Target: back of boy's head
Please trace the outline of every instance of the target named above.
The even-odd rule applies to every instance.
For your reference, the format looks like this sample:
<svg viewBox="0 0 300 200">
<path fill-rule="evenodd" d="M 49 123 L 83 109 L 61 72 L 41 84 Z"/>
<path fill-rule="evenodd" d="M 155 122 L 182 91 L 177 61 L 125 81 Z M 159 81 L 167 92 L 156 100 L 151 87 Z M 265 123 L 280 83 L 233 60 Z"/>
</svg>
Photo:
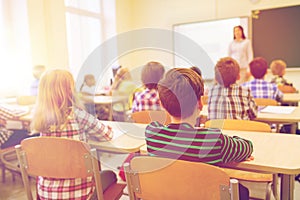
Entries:
<svg viewBox="0 0 300 200">
<path fill-rule="evenodd" d="M 183 119 L 188 117 L 192 115 L 195 110 L 199 100 L 200 100 L 202 95 L 203 95 L 204 87 L 202 79 L 196 72 L 191 69 L 185 68 L 173 68 L 166 73 L 164 78 L 159 81 L 158 88 L 159 97 L 162 105 L 170 115 L 174 117 Z"/>
<path fill-rule="evenodd" d="M 262 57 L 258 57 L 254 58 L 249 64 L 250 68 L 250 71 L 253 77 L 257 79 L 263 79 L 266 73 L 268 68 L 268 64 L 266 60 Z"/>
<path fill-rule="evenodd" d="M 157 85 L 160 80 L 163 76 L 165 72 L 164 66 L 160 63 L 151 61 L 153 62 L 149 62 L 143 67 L 141 75 L 142 82 L 146 88 L 151 89 L 157 89 Z"/>
<path fill-rule="evenodd" d="M 282 76 L 285 74 L 285 70 L 287 65 L 283 60 L 277 59 L 279 60 L 273 60 L 270 65 L 271 70 L 273 75 Z"/>
<path fill-rule="evenodd" d="M 192 66 L 190 69 L 194 70 L 198 75 L 202 77 L 202 73 L 200 69 L 196 66 Z"/>
<path fill-rule="evenodd" d="M 230 57 L 226 57 L 222 58 L 216 63 L 215 68 L 215 78 L 217 82 L 225 87 L 229 87 L 232 84 L 236 83 L 236 82 L 239 77 L 240 69 L 239 65 L 236 60 Z"/>
</svg>

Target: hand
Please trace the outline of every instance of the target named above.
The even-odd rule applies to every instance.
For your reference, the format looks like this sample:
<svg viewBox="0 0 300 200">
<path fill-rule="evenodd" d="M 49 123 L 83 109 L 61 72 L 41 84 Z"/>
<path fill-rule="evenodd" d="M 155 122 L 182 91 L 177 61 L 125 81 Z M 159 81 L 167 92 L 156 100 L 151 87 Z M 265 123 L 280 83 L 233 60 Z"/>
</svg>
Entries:
<svg viewBox="0 0 300 200">
<path fill-rule="evenodd" d="M 246 161 L 249 161 L 254 160 L 254 156 L 251 156 L 247 158 Z"/>
</svg>

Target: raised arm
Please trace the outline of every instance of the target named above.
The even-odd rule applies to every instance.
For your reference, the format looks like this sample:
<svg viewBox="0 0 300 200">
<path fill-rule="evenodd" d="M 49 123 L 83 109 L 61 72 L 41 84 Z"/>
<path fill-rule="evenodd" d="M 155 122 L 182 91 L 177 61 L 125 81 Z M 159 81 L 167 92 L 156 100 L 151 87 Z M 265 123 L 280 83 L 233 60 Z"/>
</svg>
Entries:
<svg viewBox="0 0 300 200">
<path fill-rule="evenodd" d="M 111 128 L 110 127 L 105 125 L 101 122 L 94 116 L 83 110 L 79 109 L 75 109 L 74 111 L 75 113 L 76 119 L 78 123 L 83 130 L 86 135 L 87 133 L 87 137 L 92 138 L 99 141 L 107 141 L 111 140 L 113 136 L 113 132 Z"/>
</svg>

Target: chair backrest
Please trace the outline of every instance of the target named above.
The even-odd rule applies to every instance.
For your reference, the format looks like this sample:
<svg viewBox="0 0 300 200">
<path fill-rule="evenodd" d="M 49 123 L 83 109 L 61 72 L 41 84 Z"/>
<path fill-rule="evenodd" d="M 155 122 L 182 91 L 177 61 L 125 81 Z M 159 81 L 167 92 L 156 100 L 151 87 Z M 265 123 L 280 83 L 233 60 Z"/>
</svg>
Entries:
<svg viewBox="0 0 300 200">
<path fill-rule="evenodd" d="M 202 96 L 201 97 L 202 103 L 203 105 L 207 105 L 208 103 L 208 96 L 206 95 Z"/>
<path fill-rule="evenodd" d="M 255 98 L 254 100 L 257 106 L 278 106 L 279 104 L 276 100 L 272 99 L 264 98 Z"/>
<path fill-rule="evenodd" d="M 288 85 L 279 85 L 278 88 L 282 93 L 295 93 L 296 92 L 296 88 L 292 87 L 294 86 Z"/>
<path fill-rule="evenodd" d="M 174 160 L 166 158 L 145 156 L 140 156 L 132 159 L 130 163 L 125 163 L 125 169 L 128 191 L 130 199 L 153 199 L 157 200 L 174 199 L 187 199 L 191 200 L 206 199 L 214 200 L 218 199 L 230 199 L 230 195 L 234 199 L 238 199 L 238 181 L 236 180 L 230 181 L 229 177 L 222 169 L 212 165 L 198 162 L 192 162 L 180 160 Z M 231 193 L 228 192 L 231 185 L 232 187 Z"/>
<path fill-rule="evenodd" d="M 228 119 L 216 119 L 212 120 L 209 120 L 205 122 L 205 127 L 210 128 L 216 128 L 228 130 L 233 130 L 250 131 L 269 132 L 271 132 L 271 127 L 266 123 L 255 121 L 246 120 Z"/>
<path fill-rule="evenodd" d="M 132 113 L 131 116 L 132 120 L 136 123 L 139 123 L 148 124 L 154 121 L 157 121 L 165 125 L 169 124 L 171 121 L 170 115 L 165 111 L 164 110 L 156 111 L 152 110 L 149 110 L 145 111 L 141 111 Z"/>
<path fill-rule="evenodd" d="M 56 178 L 84 178 L 90 176 L 94 176 L 95 180 L 98 199 L 103 199 L 103 195 L 102 186 L 100 180 L 100 165 L 97 159 L 96 149 L 90 149 L 89 145 L 83 142 L 65 138 L 53 137 L 32 137 L 22 141 L 20 145 L 15 146 L 21 170 L 22 176 L 28 199 L 32 199 L 31 189 L 28 180 L 28 175 Z"/>
</svg>

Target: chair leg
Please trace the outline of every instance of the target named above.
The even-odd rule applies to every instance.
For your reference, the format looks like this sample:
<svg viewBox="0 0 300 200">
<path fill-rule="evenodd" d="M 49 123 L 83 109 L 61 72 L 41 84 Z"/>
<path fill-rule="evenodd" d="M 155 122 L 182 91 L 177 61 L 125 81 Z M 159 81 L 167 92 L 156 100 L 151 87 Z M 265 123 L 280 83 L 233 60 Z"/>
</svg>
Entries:
<svg viewBox="0 0 300 200">
<path fill-rule="evenodd" d="M 272 182 L 268 183 L 267 182 L 266 191 L 266 200 L 270 200 L 271 199 L 272 187 Z"/>
<path fill-rule="evenodd" d="M 2 166 L 2 183 L 5 183 L 6 179 L 6 170 L 4 166 Z"/>
<path fill-rule="evenodd" d="M 273 174 L 272 189 L 275 200 L 279 200 L 278 191 L 278 186 L 277 188 L 278 184 L 278 174 Z"/>
</svg>

